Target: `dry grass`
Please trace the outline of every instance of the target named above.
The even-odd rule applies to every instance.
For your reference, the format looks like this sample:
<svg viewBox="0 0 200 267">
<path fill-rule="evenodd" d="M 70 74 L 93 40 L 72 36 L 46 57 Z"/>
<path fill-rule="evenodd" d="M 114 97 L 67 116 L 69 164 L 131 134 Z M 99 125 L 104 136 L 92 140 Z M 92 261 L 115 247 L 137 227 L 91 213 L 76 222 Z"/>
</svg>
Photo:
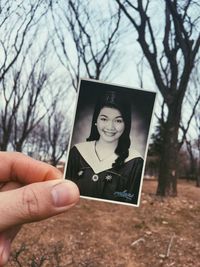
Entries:
<svg viewBox="0 0 200 267">
<path fill-rule="evenodd" d="M 67 267 L 146 267 L 200 267 L 200 219 L 200 188 L 196 188 L 194 183 L 181 181 L 178 186 L 179 192 L 179 196 L 175 198 L 160 199 L 155 196 L 156 185 L 156 181 L 145 181 L 143 187 L 142 200 L 139 208 L 86 200 L 82 199 L 78 205 L 72 210 L 64 214 L 36 224 L 25 225 L 13 245 L 12 256 L 7 266 L 26 267 L 48 266 Z"/>
</svg>

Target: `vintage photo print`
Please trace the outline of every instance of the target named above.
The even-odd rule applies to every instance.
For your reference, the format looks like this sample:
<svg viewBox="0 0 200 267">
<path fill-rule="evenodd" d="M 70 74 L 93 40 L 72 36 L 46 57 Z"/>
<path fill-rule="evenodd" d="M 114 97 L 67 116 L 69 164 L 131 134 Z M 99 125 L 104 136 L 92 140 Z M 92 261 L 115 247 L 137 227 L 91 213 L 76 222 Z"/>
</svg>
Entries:
<svg viewBox="0 0 200 267">
<path fill-rule="evenodd" d="M 155 100 L 156 93 L 139 89 L 130 88 L 101 82 L 95 80 L 81 79 L 79 85 L 79 90 L 73 128 L 72 130 L 65 169 L 65 178 L 71 180 L 76 183 L 79 188 L 81 196 L 85 198 L 130 205 L 139 206 L 142 183 L 146 156 L 150 126 Z"/>
</svg>

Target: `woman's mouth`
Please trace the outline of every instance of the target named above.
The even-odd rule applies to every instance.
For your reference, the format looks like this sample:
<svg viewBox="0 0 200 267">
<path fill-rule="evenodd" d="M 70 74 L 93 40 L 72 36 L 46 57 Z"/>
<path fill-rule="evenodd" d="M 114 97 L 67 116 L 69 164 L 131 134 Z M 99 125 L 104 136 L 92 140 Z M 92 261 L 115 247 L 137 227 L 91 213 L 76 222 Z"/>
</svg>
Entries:
<svg viewBox="0 0 200 267">
<path fill-rule="evenodd" d="M 111 137 L 115 135 L 116 133 L 117 132 L 104 131 L 103 131 L 105 135 Z"/>
</svg>

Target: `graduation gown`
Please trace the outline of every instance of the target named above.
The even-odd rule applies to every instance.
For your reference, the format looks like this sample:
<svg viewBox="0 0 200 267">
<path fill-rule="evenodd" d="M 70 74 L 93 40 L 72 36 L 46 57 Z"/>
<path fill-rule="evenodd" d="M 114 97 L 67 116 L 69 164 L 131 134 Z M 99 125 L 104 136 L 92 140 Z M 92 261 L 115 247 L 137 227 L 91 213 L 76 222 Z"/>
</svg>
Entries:
<svg viewBox="0 0 200 267">
<path fill-rule="evenodd" d="M 112 166 L 118 156 L 114 153 L 109 157 L 104 160 L 100 161 L 95 152 L 95 141 L 91 141 L 78 144 L 71 148 L 69 155 L 67 167 L 66 172 L 66 179 L 69 179 L 76 183 L 79 188 L 81 196 L 85 196 L 90 197 L 130 203 L 137 204 L 138 202 L 138 196 L 140 187 L 142 170 L 143 166 L 143 159 L 137 151 L 131 150 L 129 151 L 129 155 L 125 162 L 124 166 L 116 171 Z"/>
</svg>

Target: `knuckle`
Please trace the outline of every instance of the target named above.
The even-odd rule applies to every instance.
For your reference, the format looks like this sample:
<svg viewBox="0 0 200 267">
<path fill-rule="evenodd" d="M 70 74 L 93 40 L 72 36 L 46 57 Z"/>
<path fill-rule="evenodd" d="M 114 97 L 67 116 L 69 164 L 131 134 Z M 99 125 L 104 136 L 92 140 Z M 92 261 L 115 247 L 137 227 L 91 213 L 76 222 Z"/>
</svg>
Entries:
<svg viewBox="0 0 200 267">
<path fill-rule="evenodd" d="M 29 186 L 27 186 L 23 188 L 22 200 L 23 210 L 26 216 L 31 219 L 37 218 L 39 215 L 39 202 L 38 197 L 34 190 Z"/>
</svg>

